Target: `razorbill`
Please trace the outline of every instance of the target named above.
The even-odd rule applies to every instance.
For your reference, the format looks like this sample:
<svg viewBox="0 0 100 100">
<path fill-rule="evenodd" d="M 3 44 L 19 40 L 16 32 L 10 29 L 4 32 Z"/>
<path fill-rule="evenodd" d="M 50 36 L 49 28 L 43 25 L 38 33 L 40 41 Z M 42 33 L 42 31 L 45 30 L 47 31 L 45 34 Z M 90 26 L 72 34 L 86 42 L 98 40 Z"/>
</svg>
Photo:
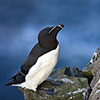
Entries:
<svg viewBox="0 0 100 100">
<path fill-rule="evenodd" d="M 20 70 L 19 70 L 17 74 L 16 74 L 12 77 L 9 79 L 13 79 L 11 81 L 4 85 L 6 86 L 10 85 L 15 86 L 17 86 L 28 89 L 35 91 L 36 91 L 36 90 L 38 86 L 39 85 L 45 80 L 46 80 L 51 73 L 55 67 L 58 61 L 59 57 L 59 52 L 60 46 L 59 48 L 59 43 L 56 38 L 58 33 L 64 26 L 65 25 L 60 24 L 59 25 L 51 27 L 43 28 L 45 29 L 41 30 L 38 36 L 38 42 L 32 49 L 27 58 L 22 65 Z"/>
</svg>

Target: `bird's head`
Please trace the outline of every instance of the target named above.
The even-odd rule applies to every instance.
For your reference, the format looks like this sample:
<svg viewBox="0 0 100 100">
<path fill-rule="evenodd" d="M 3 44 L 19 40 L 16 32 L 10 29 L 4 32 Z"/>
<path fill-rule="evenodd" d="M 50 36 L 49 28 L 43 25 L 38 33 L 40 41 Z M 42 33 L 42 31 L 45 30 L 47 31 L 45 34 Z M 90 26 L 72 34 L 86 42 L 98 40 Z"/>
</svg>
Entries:
<svg viewBox="0 0 100 100">
<path fill-rule="evenodd" d="M 51 47 L 55 45 L 55 47 L 58 43 L 57 39 L 56 39 L 58 32 L 65 26 L 61 24 L 59 24 L 59 25 L 51 27 L 48 27 L 41 30 L 38 36 L 38 41 L 41 47 L 46 48 L 47 48 Z"/>
</svg>

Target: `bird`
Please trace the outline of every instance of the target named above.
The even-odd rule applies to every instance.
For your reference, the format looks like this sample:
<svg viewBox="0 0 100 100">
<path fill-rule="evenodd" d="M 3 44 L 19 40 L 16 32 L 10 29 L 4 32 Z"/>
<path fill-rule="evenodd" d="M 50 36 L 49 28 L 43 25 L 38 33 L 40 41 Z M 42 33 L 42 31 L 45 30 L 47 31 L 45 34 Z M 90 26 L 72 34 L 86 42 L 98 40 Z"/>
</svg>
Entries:
<svg viewBox="0 0 100 100">
<path fill-rule="evenodd" d="M 10 79 L 11 81 L 4 85 L 7 86 L 18 86 L 22 88 L 25 88 L 30 90 L 37 91 L 37 87 L 49 77 L 49 75 L 50 75 L 57 64 L 59 57 L 60 52 L 60 48 L 59 43 L 57 39 L 57 35 L 59 32 L 64 26 L 63 24 L 60 24 L 55 26 L 49 27 L 47 27 L 41 30 L 38 35 L 38 41 L 35 45 L 30 52 L 28 56 L 21 66 L 20 70 L 12 77 Z"/>
</svg>

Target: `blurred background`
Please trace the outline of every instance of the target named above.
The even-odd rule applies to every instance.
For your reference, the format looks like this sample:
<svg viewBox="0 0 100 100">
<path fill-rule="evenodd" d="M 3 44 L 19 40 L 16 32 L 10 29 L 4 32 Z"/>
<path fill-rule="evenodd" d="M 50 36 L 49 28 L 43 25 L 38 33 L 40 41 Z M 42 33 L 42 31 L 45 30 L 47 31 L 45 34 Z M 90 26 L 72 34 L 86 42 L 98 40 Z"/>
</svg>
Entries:
<svg viewBox="0 0 100 100">
<path fill-rule="evenodd" d="M 65 26 L 59 33 L 58 38 L 60 45 L 60 56 L 59 61 L 55 69 L 60 68 L 66 66 L 70 66 L 71 68 L 76 67 L 77 67 L 81 70 L 90 60 L 91 57 L 94 52 L 100 45 L 100 0 L 0 0 L 0 100 L 24 100 L 24 99 L 21 92 L 16 88 L 18 87 L 4 87 L 4 84 L 9 81 L 8 79 L 12 76 L 19 70 L 21 65 L 24 61 L 28 55 L 33 46 L 37 43 L 37 37 L 40 30 L 46 27 L 60 24 L 64 24 Z"/>
</svg>

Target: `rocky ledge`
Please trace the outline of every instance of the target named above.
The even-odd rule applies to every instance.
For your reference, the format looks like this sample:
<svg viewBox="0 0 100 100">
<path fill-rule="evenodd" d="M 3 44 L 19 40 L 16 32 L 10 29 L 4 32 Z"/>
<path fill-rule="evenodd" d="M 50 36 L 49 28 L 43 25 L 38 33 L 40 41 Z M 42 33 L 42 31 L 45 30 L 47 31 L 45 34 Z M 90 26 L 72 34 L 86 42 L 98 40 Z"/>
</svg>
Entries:
<svg viewBox="0 0 100 100">
<path fill-rule="evenodd" d="M 98 48 L 93 55 L 93 56 L 90 61 L 86 66 L 84 66 L 82 71 L 81 71 L 76 67 L 73 68 L 74 76 L 72 74 L 70 67 L 63 67 L 59 69 L 54 70 L 48 79 L 39 86 L 38 87 L 37 91 L 35 93 L 34 91 L 22 88 L 19 87 L 19 89 L 22 93 L 25 99 L 26 100 L 100 100 L 100 48 Z"/>
<path fill-rule="evenodd" d="M 23 94 L 23 95 L 25 99 L 26 100 L 88 100 L 85 98 L 87 98 L 86 94 L 88 93 L 87 91 L 89 90 L 89 86 L 88 83 L 87 78 L 77 77 L 72 77 L 72 75 L 69 67 L 64 67 L 53 71 L 50 77 L 44 82 L 39 86 L 37 92 L 33 92 L 35 91 L 19 88 L 19 89 Z"/>
<path fill-rule="evenodd" d="M 84 74 L 84 76 L 88 78 L 90 84 L 89 84 L 92 90 L 89 97 L 89 100 L 100 100 L 100 47 L 94 52 L 93 56 L 88 64 L 84 67 L 82 71 Z"/>
</svg>

